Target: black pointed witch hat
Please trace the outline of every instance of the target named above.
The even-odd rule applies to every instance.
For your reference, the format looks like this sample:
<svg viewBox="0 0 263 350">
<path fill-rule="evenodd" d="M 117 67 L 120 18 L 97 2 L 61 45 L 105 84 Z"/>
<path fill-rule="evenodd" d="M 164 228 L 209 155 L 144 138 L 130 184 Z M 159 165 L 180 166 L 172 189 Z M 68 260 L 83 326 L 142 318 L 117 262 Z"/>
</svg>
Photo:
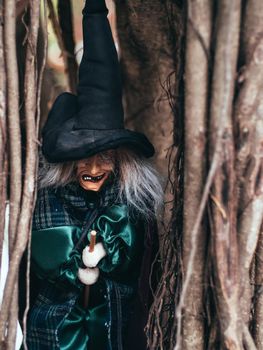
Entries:
<svg viewBox="0 0 263 350">
<path fill-rule="evenodd" d="M 150 158 L 154 153 L 154 148 L 145 135 L 124 128 L 124 119 L 122 101 L 121 74 L 116 50 L 107 16 L 108 11 L 104 0 L 87 0 L 83 12 L 83 31 L 84 51 L 79 70 L 79 82 L 77 96 L 69 93 L 63 93 L 56 100 L 49 114 L 48 119 L 42 131 L 43 141 L 42 152 L 49 162 L 60 162 L 83 159 L 105 150 L 117 148 L 122 145 L 132 148 L 136 152 Z"/>
</svg>

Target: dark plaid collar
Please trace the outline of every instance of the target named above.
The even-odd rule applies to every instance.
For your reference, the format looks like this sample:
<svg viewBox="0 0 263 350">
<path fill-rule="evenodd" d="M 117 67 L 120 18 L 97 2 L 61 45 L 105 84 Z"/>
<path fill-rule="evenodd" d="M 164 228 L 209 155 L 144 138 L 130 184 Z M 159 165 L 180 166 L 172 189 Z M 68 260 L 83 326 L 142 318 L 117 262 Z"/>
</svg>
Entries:
<svg viewBox="0 0 263 350">
<path fill-rule="evenodd" d="M 98 207 L 101 212 L 104 208 L 117 203 L 118 185 L 117 181 L 112 181 L 106 183 L 100 192 L 84 191 L 77 182 L 73 182 L 61 187 L 53 188 L 44 188 L 39 190 L 36 203 L 33 219 L 33 230 L 43 229 L 53 227 L 68 225 L 83 225 L 88 212 Z"/>
<path fill-rule="evenodd" d="M 102 188 L 100 192 L 88 191 L 84 190 L 77 182 L 73 182 L 66 185 L 67 186 L 57 188 L 56 192 L 58 196 L 63 202 L 67 206 L 77 210 L 81 210 L 81 209 L 85 210 L 89 208 L 100 207 L 100 208 L 107 207 L 113 204 L 117 199 L 117 183 L 111 181 Z"/>
</svg>

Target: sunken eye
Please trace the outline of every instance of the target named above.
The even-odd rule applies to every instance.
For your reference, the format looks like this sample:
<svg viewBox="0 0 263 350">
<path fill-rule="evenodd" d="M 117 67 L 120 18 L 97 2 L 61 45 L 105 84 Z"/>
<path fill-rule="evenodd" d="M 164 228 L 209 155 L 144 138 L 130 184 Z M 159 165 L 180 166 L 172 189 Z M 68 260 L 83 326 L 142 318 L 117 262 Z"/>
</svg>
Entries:
<svg viewBox="0 0 263 350">
<path fill-rule="evenodd" d="M 113 159 L 111 158 L 98 157 L 96 161 L 97 165 L 113 164 Z M 87 161 L 83 164 L 86 166 L 90 166 L 94 163 L 92 162 Z"/>
<path fill-rule="evenodd" d="M 99 152 L 96 156 L 96 163 L 99 165 L 113 165 L 115 161 L 115 156 L 114 151 L 110 150 L 111 151 L 107 151 L 100 153 Z M 93 160 L 87 159 L 84 161 L 82 161 L 82 166 L 89 166 L 93 164 Z"/>
<path fill-rule="evenodd" d="M 103 157 L 98 158 L 98 163 L 101 164 L 109 164 L 113 163 L 113 159 L 112 158 L 108 158 L 103 156 Z"/>
<path fill-rule="evenodd" d="M 98 161 L 102 163 L 106 163 L 109 164 L 114 162 L 114 152 L 112 151 L 106 151 L 102 153 L 99 153 L 98 156 Z"/>
</svg>

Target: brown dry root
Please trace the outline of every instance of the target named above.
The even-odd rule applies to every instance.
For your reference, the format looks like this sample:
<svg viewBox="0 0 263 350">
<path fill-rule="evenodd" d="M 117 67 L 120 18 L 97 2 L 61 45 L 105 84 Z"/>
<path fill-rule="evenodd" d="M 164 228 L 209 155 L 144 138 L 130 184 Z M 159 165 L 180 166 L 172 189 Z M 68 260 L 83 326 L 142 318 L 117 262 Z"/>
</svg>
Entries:
<svg viewBox="0 0 263 350">
<path fill-rule="evenodd" d="M 245 66 L 239 78 L 243 85 L 238 92 L 234 110 L 234 119 L 232 119 L 240 27 L 241 3 L 237 1 L 221 1 L 218 5 L 216 14 L 215 39 L 215 54 L 213 71 L 212 96 L 210 109 L 209 144 L 210 165 L 207 179 L 203 188 L 203 194 L 199 196 L 200 205 L 196 210 L 195 220 L 192 224 L 192 242 L 185 236 L 192 215 L 188 215 L 189 206 L 194 202 L 194 196 L 187 203 L 187 191 L 192 190 L 191 186 L 187 187 L 190 175 L 194 165 L 190 164 L 189 159 L 197 151 L 202 139 L 194 148 L 186 138 L 191 131 L 191 123 L 187 124 L 191 107 L 198 114 L 199 105 L 195 106 L 193 97 L 200 92 L 194 90 L 194 64 L 198 66 L 198 74 L 202 71 L 195 52 L 189 71 L 186 63 L 186 100 L 189 94 L 185 109 L 185 178 L 185 204 L 183 245 L 185 256 L 190 255 L 187 263 L 183 260 L 186 267 L 180 300 L 178 304 L 179 293 L 176 294 L 169 289 L 174 286 L 176 292 L 181 291 L 180 271 L 176 270 L 173 278 L 170 269 L 175 267 L 180 268 L 182 250 L 175 246 L 171 250 L 172 237 L 181 238 L 173 225 L 167 232 L 164 241 L 165 252 L 163 264 L 163 274 L 157 290 L 147 329 L 151 348 L 170 349 L 175 342 L 174 334 L 177 330 L 176 350 L 191 347 L 191 341 L 200 347 L 232 349 L 257 349 L 248 328 L 248 319 L 251 307 L 251 293 L 249 283 L 249 272 L 255 251 L 262 219 L 262 100 L 262 35 L 261 27 L 252 23 L 254 18 L 262 22 L 260 11 L 263 5 L 256 0 L 248 1 L 243 12 L 245 23 L 243 29 L 245 44 L 243 48 L 245 55 Z M 199 327 L 197 317 L 194 318 L 195 325 L 191 331 L 198 334 L 192 337 L 186 330 L 184 317 L 191 309 L 188 302 L 193 296 L 192 288 L 200 289 L 200 271 L 199 279 L 195 277 L 199 234 L 210 188 L 210 218 L 211 240 L 209 257 L 211 266 L 207 280 L 211 281 L 209 293 L 198 297 L 206 303 L 208 316 L 207 325 L 210 329 L 209 344 L 198 344 L 200 335 L 207 337 L 206 329 Z M 262 259 L 257 257 L 256 264 L 256 290 L 254 310 L 254 316 L 257 321 L 254 332 L 258 348 L 262 347 L 260 328 L 262 312 L 261 293 Z M 208 58 L 211 52 L 206 49 L 205 40 L 194 25 L 193 29 Z M 167 301 L 172 301 L 173 294 L 176 314 L 176 320 Z M 214 296 L 208 303 L 205 299 L 210 292 Z M 191 85 L 187 91 L 187 80 L 192 83 L 193 91 L 191 96 Z M 192 278 L 196 278 L 197 285 L 189 284 Z M 190 44 L 191 37 L 187 37 L 187 45 L 193 50 Z M 161 312 L 165 307 L 169 310 L 168 315 Z M 260 258 L 262 254 L 259 241 L 258 250 Z M 192 175 L 192 183 L 199 178 Z M 200 243 L 201 255 L 204 248 Z M 200 78 L 200 88 L 204 80 Z M 195 142 L 195 133 L 191 140 Z M 179 218 L 174 214 L 175 221 Z M 168 346 L 167 339 L 171 339 Z"/>
<path fill-rule="evenodd" d="M 7 168 L 6 150 L 7 144 L 6 116 L 6 81 L 5 64 L 3 35 L 3 26 L 0 26 L 0 78 L 1 76 L 0 83 L 0 199 L 1 197 L 0 204 L 0 272 L 1 270 L 2 252 L 4 236 L 5 217 L 6 195 L 7 195 L 6 190 Z M 0 10 L 0 22 L 3 23 L 3 8 L 1 5 Z"/>
<path fill-rule="evenodd" d="M 175 314 L 180 292 L 182 275 L 181 276 L 182 266 L 182 261 L 181 257 L 182 247 L 182 223 L 181 219 L 182 215 L 182 193 L 181 191 L 183 178 L 181 177 L 183 171 L 181 158 L 182 154 L 180 149 L 175 149 L 170 153 L 169 162 L 171 172 L 169 172 L 169 178 L 174 185 L 173 190 L 176 205 L 171 213 L 170 222 L 163 227 L 163 234 L 160 238 L 162 243 L 160 247 L 160 256 L 165 257 L 161 259 L 161 266 L 158 286 L 155 291 L 154 300 L 150 312 L 146 332 L 148 340 L 149 349 L 173 349 L 175 344 L 176 330 Z"/>
<path fill-rule="evenodd" d="M 16 232 L 21 201 L 22 182 L 21 142 L 20 120 L 19 111 L 19 97 L 18 76 L 18 72 L 16 52 L 16 41 L 15 37 L 16 33 L 16 0 L 5 0 L 4 5 L 4 43 L 6 56 L 5 56 L 7 84 L 7 108 L 8 112 L 7 116 L 8 122 L 11 127 L 8 128 L 9 151 L 10 167 L 10 198 L 9 202 L 10 206 L 9 235 L 9 251 L 12 252 L 14 243 L 16 238 Z"/>
<path fill-rule="evenodd" d="M 236 200 L 234 162 L 234 147 L 232 123 L 231 118 L 238 49 L 241 4 L 239 0 L 229 1 L 223 0 L 218 7 L 215 57 L 212 86 L 212 94 L 209 131 L 210 138 L 209 143 L 210 159 L 218 156 L 218 165 L 211 192 L 211 211 L 210 218 L 214 274 L 215 278 L 215 297 L 221 333 L 222 341 L 226 349 L 243 349 L 242 340 L 242 323 L 239 304 L 239 272 L 238 249 L 236 226 Z"/>
<path fill-rule="evenodd" d="M 148 323 L 146 328 L 146 332 L 148 337 L 148 345 L 150 349 L 162 349 L 171 348 L 164 345 L 169 343 L 170 327 L 171 327 L 173 320 L 174 311 L 173 310 L 174 307 L 173 292 L 172 292 L 175 288 L 176 277 L 172 271 L 177 268 L 177 263 L 174 255 L 172 251 L 172 247 L 171 243 L 167 245 L 167 264 L 163 267 L 161 280 L 155 293 L 155 299 L 150 311 L 150 315 Z M 164 314 L 164 308 L 166 311 L 170 317 L 166 317 Z"/>
<path fill-rule="evenodd" d="M 263 180 L 262 148 L 263 130 L 263 31 L 262 27 L 263 17 L 263 3 L 259 0 L 248 1 L 246 8 L 241 50 L 243 51 L 244 61 L 238 79 L 241 86 L 235 106 L 235 116 L 237 154 L 235 168 L 236 166 L 238 193 L 238 232 L 239 242 L 241 277 L 241 303 L 243 314 L 243 319 L 247 327 L 249 322 L 252 296 L 253 291 L 250 285 L 249 273 L 252 261 L 256 248 L 263 216 L 263 192 L 262 188 Z"/>
<path fill-rule="evenodd" d="M 205 225 L 201 225 L 198 231 L 194 243 L 192 240 L 192 230 L 201 199 L 205 178 L 206 168 L 205 149 L 207 140 L 206 139 L 207 107 L 209 76 L 209 63 L 208 52 L 210 51 L 211 27 L 212 14 L 211 1 L 207 0 L 201 0 L 197 1 L 188 1 L 185 78 L 185 133 L 184 137 L 185 143 L 184 147 L 185 151 L 184 186 L 184 228 L 183 251 L 183 270 L 186 271 L 188 267 L 189 258 L 192 248 L 192 243 L 196 245 L 196 253 L 193 262 L 191 277 L 189 283 L 189 287 L 185 298 L 182 323 L 182 348 L 200 350 L 204 349 L 205 343 L 204 314 L 205 312 L 203 307 L 204 299 L 204 276 L 207 234 Z"/>
<path fill-rule="evenodd" d="M 19 264 L 23 253 L 26 247 L 31 227 L 31 223 L 35 194 L 35 189 L 37 162 L 37 136 L 38 128 L 36 124 L 37 104 L 38 99 L 37 90 L 38 75 L 37 64 L 37 46 L 40 12 L 40 1 L 36 0 L 29 1 L 30 13 L 30 21 L 28 29 L 27 41 L 26 64 L 26 68 L 24 85 L 25 93 L 25 118 L 26 138 L 25 171 L 23 179 L 23 191 L 21 204 L 17 205 L 19 212 L 16 216 L 18 222 L 16 230 L 16 225 L 12 228 L 12 232 L 14 232 L 15 240 L 10 253 L 10 267 L 4 291 L 3 302 L 1 307 L 0 322 L 1 349 L 5 346 L 7 340 L 7 349 L 13 349 L 13 343 L 14 333 L 10 332 L 6 332 L 6 324 L 14 325 L 17 319 L 17 299 L 12 299 L 16 292 Z M 11 63 L 12 61 L 17 68 L 15 46 L 15 30 L 13 21 L 15 12 L 15 1 L 8 0 L 5 4 L 6 15 L 4 24 L 9 30 L 8 42 L 13 44 L 7 45 L 7 39 L 5 44 L 8 48 L 6 52 L 6 60 L 8 61 L 7 70 L 7 82 L 8 90 L 15 83 L 17 88 L 17 72 Z M 19 177 L 19 182 L 21 185 L 21 170 L 19 167 L 21 164 L 21 148 L 20 135 L 19 114 L 17 108 L 17 121 L 12 114 L 12 123 L 16 121 L 18 125 L 14 128 L 9 127 L 10 143 L 13 139 L 16 146 L 16 154 L 13 154 L 10 147 L 10 163 L 17 161 L 17 167 L 15 177 Z M 8 95 L 8 104 L 13 101 L 13 96 Z M 16 207 L 10 205 L 10 214 L 15 209 L 16 213 Z M 14 214 L 10 216 L 11 224 L 15 217 Z M 11 174 L 10 186 L 12 186 L 12 172 Z M 18 93 L 18 89 L 13 91 Z M 16 103 L 18 103 L 18 95 L 17 99 Z M 10 20 L 13 25 L 10 25 Z M 11 301 L 13 302 L 11 307 Z"/>
<path fill-rule="evenodd" d="M 9 199 L 10 207 L 9 230 L 9 252 L 12 253 L 14 249 L 14 245 L 17 235 L 17 226 L 19 215 L 22 185 L 21 182 L 22 171 L 21 164 L 21 142 L 20 127 L 19 104 L 18 71 L 17 67 L 16 46 L 16 0 L 6 0 L 3 5 L 4 17 L 4 37 L 0 39 L 3 40 L 5 48 L 5 55 L 4 60 L 6 76 L 7 95 L 3 98 L 6 98 L 7 116 L 8 123 L 11 127 L 8 128 L 8 142 L 9 152 L 8 157 L 10 165 L 10 195 Z M 16 316 L 15 312 L 12 310 L 12 316 L 10 319 L 9 308 L 14 289 L 15 277 L 12 285 L 7 289 L 6 287 L 0 313 L 0 347 L 3 347 L 10 343 L 10 340 L 8 344 L 8 336 L 5 332 L 7 324 L 13 324 L 13 320 Z M 6 304 L 6 298 L 9 299 Z M 2 208 L 3 212 L 6 208 Z M 3 230 L 4 225 L 2 225 Z"/>
<path fill-rule="evenodd" d="M 255 340 L 255 344 L 257 349 L 261 349 L 263 344 L 263 330 L 262 326 L 263 322 L 263 225 L 261 228 L 261 233 L 258 242 L 257 251 L 256 249 L 255 265 L 256 269 L 255 270 L 255 287 L 254 300 L 254 304 L 253 325 L 252 323 L 253 331 L 253 335 Z"/>
<path fill-rule="evenodd" d="M 181 276 L 180 272 L 175 274 L 174 271 L 181 271 L 180 262 L 177 258 L 178 254 L 174 250 L 172 243 L 168 241 L 167 250 L 166 248 L 167 259 L 166 263 L 163 267 L 162 271 L 162 275 L 155 293 L 154 303 L 153 303 L 150 311 L 148 323 L 146 327 L 146 332 L 148 339 L 148 345 L 150 349 L 173 349 L 175 342 L 175 328 L 174 330 L 175 322 L 174 323 L 175 315 L 175 305 L 178 303 L 179 291 L 178 285 L 181 285 Z"/>
</svg>

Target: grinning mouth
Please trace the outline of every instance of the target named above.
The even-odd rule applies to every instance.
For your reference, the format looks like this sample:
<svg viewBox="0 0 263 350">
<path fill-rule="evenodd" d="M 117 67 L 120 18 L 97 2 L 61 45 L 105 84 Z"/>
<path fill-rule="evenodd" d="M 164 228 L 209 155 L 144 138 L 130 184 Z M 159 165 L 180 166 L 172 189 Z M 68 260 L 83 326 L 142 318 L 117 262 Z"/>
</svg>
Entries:
<svg viewBox="0 0 263 350">
<path fill-rule="evenodd" d="M 92 176 L 85 174 L 84 173 L 81 177 L 83 181 L 87 182 L 87 181 L 95 183 L 99 182 L 104 178 L 106 174 L 104 173 L 98 176 Z"/>
</svg>

